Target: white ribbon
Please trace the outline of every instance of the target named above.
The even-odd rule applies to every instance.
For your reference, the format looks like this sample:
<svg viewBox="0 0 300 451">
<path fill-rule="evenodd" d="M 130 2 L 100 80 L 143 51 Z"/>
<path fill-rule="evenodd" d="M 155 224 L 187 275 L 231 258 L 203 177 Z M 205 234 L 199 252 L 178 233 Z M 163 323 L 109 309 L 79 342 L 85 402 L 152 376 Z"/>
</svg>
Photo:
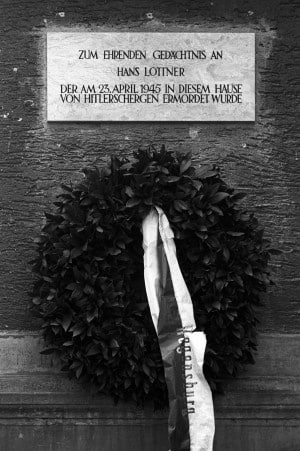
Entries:
<svg viewBox="0 0 300 451">
<path fill-rule="evenodd" d="M 204 332 L 196 331 L 192 300 L 182 275 L 177 259 L 173 232 L 166 216 L 161 208 L 155 206 L 144 220 L 142 226 L 143 234 L 145 286 L 154 326 L 157 332 L 163 281 L 166 276 L 166 264 L 169 269 L 179 313 L 181 319 L 184 338 L 185 370 L 185 391 L 189 425 L 190 445 L 190 451 L 212 451 L 214 434 L 215 429 L 213 404 L 211 391 L 203 373 L 203 364 L 206 345 L 206 337 Z M 161 237 L 162 245 L 158 244 Z"/>
</svg>

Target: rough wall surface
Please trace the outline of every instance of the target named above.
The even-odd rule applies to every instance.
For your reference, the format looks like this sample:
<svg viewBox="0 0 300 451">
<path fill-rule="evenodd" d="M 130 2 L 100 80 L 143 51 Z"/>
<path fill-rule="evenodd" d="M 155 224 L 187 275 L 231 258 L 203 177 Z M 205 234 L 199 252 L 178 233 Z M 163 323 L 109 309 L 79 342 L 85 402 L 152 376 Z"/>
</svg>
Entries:
<svg viewBox="0 0 300 451">
<path fill-rule="evenodd" d="M 265 298 L 260 330 L 270 335 L 270 350 L 278 349 L 278 360 L 266 360 L 263 377 L 258 369 L 255 403 L 260 403 L 261 410 L 260 429 L 249 413 L 241 413 L 242 397 L 231 417 L 221 414 L 216 447 L 221 450 L 296 451 L 296 410 L 284 410 L 282 406 L 294 399 L 300 412 L 295 396 L 299 372 L 294 374 L 289 365 L 278 362 L 288 354 L 290 343 L 295 351 L 299 342 L 299 333 L 299 202 L 299 164 L 296 145 L 297 93 L 299 86 L 299 71 L 296 66 L 297 50 L 297 0 L 211 0 L 200 1 L 92 0 L 44 1 L 32 0 L 0 0 L 0 304 L 0 330 L 31 330 L 37 327 L 26 309 L 32 280 L 28 262 L 34 255 L 33 239 L 39 235 L 45 209 L 49 208 L 60 189 L 60 183 L 79 180 L 83 166 L 95 163 L 101 165 L 113 153 L 129 154 L 139 146 L 166 144 L 169 150 L 192 151 L 197 163 L 218 163 L 223 175 L 232 186 L 248 194 L 244 203 L 259 217 L 275 247 L 284 251 L 271 262 L 276 285 Z M 46 31 L 91 30 L 92 31 L 215 31 L 256 32 L 256 121 L 251 123 L 46 123 Z M 65 414 L 48 421 L 53 425 L 52 436 L 48 429 L 40 442 L 48 444 L 44 449 L 64 451 L 68 449 L 93 450 L 101 438 L 93 429 L 93 421 L 88 424 L 84 413 L 79 417 L 69 412 L 72 419 L 61 430 Z M 1 424 L 7 425 L 9 416 L 19 412 L 19 423 L 13 423 L 5 430 L 6 450 L 32 449 L 44 423 L 33 422 L 40 414 L 38 409 L 24 419 L 19 407 L 12 413 L 1 411 Z M 163 433 L 160 424 L 147 443 L 140 442 L 127 448 L 133 450 L 157 450 L 165 442 L 158 439 Z M 16 379 L 5 377 L 0 385 L 0 392 L 19 394 L 24 367 L 17 369 L 21 376 Z M 26 403 L 31 406 L 39 404 L 31 387 Z M 57 383 L 53 380 L 43 389 L 51 394 L 57 392 Z M 37 424 L 30 436 L 29 430 L 18 432 L 23 424 Z M 18 442 L 17 433 L 27 437 L 27 445 Z M 117 449 L 114 444 L 106 442 L 103 451 Z M 224 413 L 234 396 L 230 394 L 225 399 Z M 229 422 L 236 430 L 230 443 Z M 23 398 L 16 394 L 14 400 L 16 406 L 23 402 Z M 51 396 L 46 401 L 50 407 L 44 417 L 48 419 L 52 400 Z M 5 398 L 2 402 L 8 406 L 12 401 Z M 254 382 L 249 376 L 248 390 Z M 62 399 L 68 404 L 69 395 Z M 270 386 L 274 392 L 270 398 Z M 73 432 L 73 441 L 68 441 Z"/>
<path fill-rule="evenodd" d="M 297 1 L 165 1 L 157 2 L 135 1 L 90 1 L 80 0 L 41 2 L 37 0 L 0 0 L 0 71 L 1 87 L 0 106 L 1 142 L 0 161 L 1 229 L 0 296 L 0 329 L 29 329 L 35 326 L 26 310 L 27 293 L 32 281 L 27 262 L 32 258 L 34 251 L 33 239 L 39 234 L 45 208 L 49 207 L 59 190 L 59 183 L 78 180 L 85 165 L 93 163 L 101 164 L 112 152 L 128 154 L 139 146 L 165 143 L 168 148 L 184 151 L 192 150 L 196 161 L 218 163 L 229 183 L 248 194 L 245 202 L 261 219 L 274 246 L 283 250 L 283 255 L 273 259 L 272 267 L 277 285 L 267 297 L 261 329 L 272 332 L 296 332 L 300 322 L 297 288 L 299 281 L 296 241 L 299 231 L 297 198 L 299 186 L 297 151 L 294 132 L 296 121 L 296 89 L 300 74 L 296 72 L 295 17 Z M 256 84 L 257 118 L 255 123 L 120 123 L 50 124 L 46 122 L 46 63 L 45 47 L 47 30 L 71 30 L 82 30 L 195 31 L 248 31 L 256 33 Z"/>
</svg>

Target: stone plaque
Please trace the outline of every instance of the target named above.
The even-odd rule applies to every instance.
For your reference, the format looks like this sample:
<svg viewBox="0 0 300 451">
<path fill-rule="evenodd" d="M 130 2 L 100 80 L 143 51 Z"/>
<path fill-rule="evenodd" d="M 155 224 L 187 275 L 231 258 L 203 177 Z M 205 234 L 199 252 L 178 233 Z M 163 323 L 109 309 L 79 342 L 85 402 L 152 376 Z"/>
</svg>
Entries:
<svg viewBox="0 0 300 451">
<path fill-rule="evenodd" d="M 255 121 L 255 33 L 180 33 L 108 32 L 49 32 L 47 36 L 47 107 L 48 121 L 251 121 Z"/>
</svg>

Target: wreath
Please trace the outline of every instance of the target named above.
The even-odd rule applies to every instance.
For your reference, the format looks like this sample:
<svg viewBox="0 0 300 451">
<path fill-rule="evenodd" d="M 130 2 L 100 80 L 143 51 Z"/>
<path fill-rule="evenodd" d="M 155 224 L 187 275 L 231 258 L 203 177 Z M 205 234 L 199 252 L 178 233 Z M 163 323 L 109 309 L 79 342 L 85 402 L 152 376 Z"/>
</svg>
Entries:
<svg viewBox="0 0 300 451">
<path fill-rule="evenodd" d="M 57 198 L 55 213 L 46 213 L 46 223 L 38 240 L 37 255 L 31 264 L 37 277 L 32 291 L 32 309 L 41 320 L 41 330 L 47 346 L 43 353 L 54 353 L 60 360 L 62 369 L 91 387 L 93 391 L 111 395 L 116 399 L 134 400 L 140 405 L 150 398 L 158 408 L 164 407 L 168 401 L 161 356 L 147 301 L 144 283 L 141 223 L 153 205 L 161 207 L 166 214 L 174 232 L 179 264 L 192 298 L 197 329 L 206 331 L 207 339 L 204 373 L 212 389 L 219 390 L 221 378 L 236 375 L 245 364 L 254 363 L 253 352 L 256 348 L 257 307 L 261 305 L 260 296 L 271 282 L 267 266 L 272 251 L 256 218 L 237 204 L 245 195 L 237 193 L 224 182 L 217 167 L 193 166 L 190 154 L 170 153 L 163 146 L 158 150 L 151 148 L 135 152 L 132 158 L 113 157 L 107 167 L 84 169 L 85 179 L 75 186 L 62 185 L 63 191 Z"/>
</svg>

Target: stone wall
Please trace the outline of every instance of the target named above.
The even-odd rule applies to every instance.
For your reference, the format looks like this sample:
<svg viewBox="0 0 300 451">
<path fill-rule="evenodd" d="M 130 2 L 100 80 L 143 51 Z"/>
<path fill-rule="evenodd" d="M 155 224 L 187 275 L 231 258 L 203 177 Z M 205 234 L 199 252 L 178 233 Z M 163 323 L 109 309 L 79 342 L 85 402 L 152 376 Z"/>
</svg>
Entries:
<svg viewBox="0 0 300 451">
<path fill-rule="evenodd" d="M 197 163 L 217 163 L 229 184 L 248 194 L 244 203 L 258 216 L 274 246 L 283 250 L 282 254 L 273 258 L 271 267 L 276 284 L 266 296 L 260 324 L 261 338 L 257 366 L 242 375 L 236 383 L 229 383 L 226 396 L 216 400 L 217 435 L 215 449 L 225 451 L 296 451 L 299 431 L 299 220 L 299 170 L 296 140 L 297 101 L 296 90 L 299 85 L 299 72 L 296 67 L 296 1 L 238 0 L 189 1 L 165 0 L 149 2 L 144 0 L 116 1 L 75 0 L 46 2 L 35 0 L 0 0 L 0 252 L 0 338 L 2 350 L 0 364 L 0 438 L 6 451 L 41 449 L 63 451 L 69 450 L 88 451 L 142 450 L 157 451 L 166 449 L 166 414 L 153 415 L 150 411 L 138 411 L 131 406 L 114 407 L 108 399 L 92 399 L 81 389 L 66 379 L 38 355 L 39 343 L 35 332 L 37 325 L 30 315 L 27 307 L 32 280 L 28 262 L 34 255 L 34 238 L 38 236 L 43 222 L 43 211 L 49 208 L 60 190 L 60 183 L 80 180 L 83 166 L 96 163 L 101 166 L 112 153 L 129 154 L 140 146 L 165 144 L 169 150 L 191 151 Z M 256 121 L 252 123 L 137 123 L 46 123 L 46 32 L 55 31 L 127 31 L 256 32 Z"/>
</svg>

